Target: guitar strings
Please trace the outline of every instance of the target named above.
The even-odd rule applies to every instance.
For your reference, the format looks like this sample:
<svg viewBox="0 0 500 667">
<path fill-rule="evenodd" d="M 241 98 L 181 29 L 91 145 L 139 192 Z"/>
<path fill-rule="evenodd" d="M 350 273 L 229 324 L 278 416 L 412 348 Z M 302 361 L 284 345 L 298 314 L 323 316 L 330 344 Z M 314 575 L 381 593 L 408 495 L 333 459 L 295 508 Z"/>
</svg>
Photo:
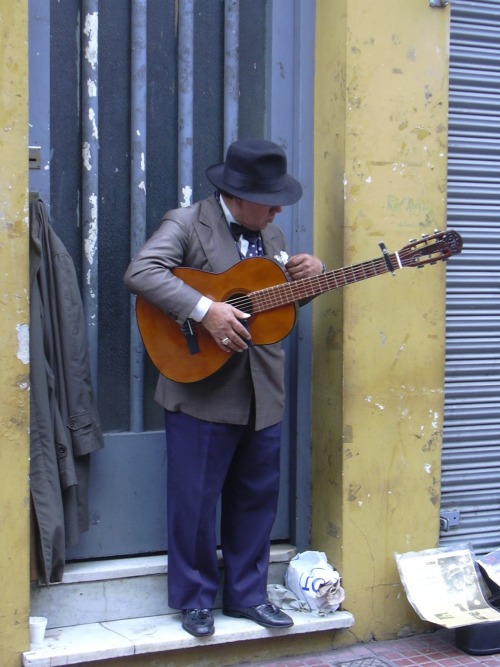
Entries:
<svg viewBox="0 0 500 667">
<path fill-rule="evenodd" d="M 316 276 L 279 284 L 243 294 L 243 295 L 228 299 L 227 303 L 244 312 L 248 312 L 248 306 L 250 302 L 250 315 L 293 303 L 302 299 L 321 294 L 326 291 L 339 288 L 352 283 L 387 272 L 384 259 L 377 258 L 366 262 L 330 271 Z M 200 322 L 192 322 L 193 329 L 197 331 L 204 328 Z M 350 279 L 346 274 L 351 273 Z M 371 270 L 367 270 L 371 265 Z"/>
<path fill-rule="evenodd" d="M 249 314 L 254 314 L 293 303 L 297 301 L 373 277 L 387 273 L 388 269 L 384 258 L 376 258 L 376 259 L 332 270 L 316 276 L 279 284 L 251 292 L 230 299 L 226 302 L 237 308 L 248 313 L 248 304 L 252 305 Z M 403 267 L 407 258 L 413 256 L 416 251 L 412 248 L 404 248 L 398 252 L 399 260 L 395 252 L 389 255 L 391 262 Z M 205 329 L 201 323 L 193 321 L 192 325 L 195 330 Z"/>
</svg>

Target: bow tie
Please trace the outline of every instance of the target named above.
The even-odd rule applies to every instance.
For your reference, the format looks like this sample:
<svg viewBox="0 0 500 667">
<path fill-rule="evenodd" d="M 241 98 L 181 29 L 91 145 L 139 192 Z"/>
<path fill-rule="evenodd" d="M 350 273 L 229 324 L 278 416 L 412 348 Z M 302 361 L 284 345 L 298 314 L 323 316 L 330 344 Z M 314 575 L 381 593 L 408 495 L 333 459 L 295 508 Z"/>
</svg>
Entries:
<svg viewBox="0 0 500 667">
<path fill-rule="evenodd" d="M 255 243 L 260 236 L 260 232 L 258 231 L 251 230 L 237 223 L 231 222 L 230 225 L 230 229 L 234 239 L 238 241 L 241 235 L 247 240 L 251 243 Z"/>
</svg>

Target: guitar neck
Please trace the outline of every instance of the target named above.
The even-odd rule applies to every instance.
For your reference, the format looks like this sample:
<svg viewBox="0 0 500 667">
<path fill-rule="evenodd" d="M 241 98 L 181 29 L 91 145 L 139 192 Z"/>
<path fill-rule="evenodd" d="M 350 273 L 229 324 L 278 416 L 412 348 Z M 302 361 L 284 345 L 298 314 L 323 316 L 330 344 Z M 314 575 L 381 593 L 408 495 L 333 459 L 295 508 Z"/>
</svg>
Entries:
<svg viewBox="0 0 500 667">
<path fill-rule="evenodd" d="M 248 295 L 252 302 L 253 312 L 263 312 L 274 308 L 317 296 L 328 291 L 333 290 L 392 271 L 389 266 L 395 270 L 400 267 L 396 253 L 350 266 L 332 270 L 313 277 L 281 284 L 253 292 Z"/>
</svg>

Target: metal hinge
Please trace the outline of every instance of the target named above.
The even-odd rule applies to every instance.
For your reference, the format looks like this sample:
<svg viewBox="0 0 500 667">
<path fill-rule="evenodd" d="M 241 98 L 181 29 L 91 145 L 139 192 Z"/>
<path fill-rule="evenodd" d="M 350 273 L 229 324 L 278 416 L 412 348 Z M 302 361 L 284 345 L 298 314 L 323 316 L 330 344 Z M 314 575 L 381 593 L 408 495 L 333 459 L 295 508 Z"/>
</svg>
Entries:
<svg viewBox="0 0 500 667">
<path fill-rule="evenodd" d="M 449 5 L 450 4 L 450 0 L 429 0 L 429 6 L 432 7 L 444 7 Z"/>
<path fill-rule="evenodd" d="M 41 169 L 41 147 L 37 146 L 29 146 L 29 169 Z"/>
<path fill-rule="evenodd" d="M 440 530 L 443 532 L 448 532 L 450 528 L 460 525 L 460 509 L 450 509 L 448 510 L 441 510 L 440 515 Z"/>
</svg>

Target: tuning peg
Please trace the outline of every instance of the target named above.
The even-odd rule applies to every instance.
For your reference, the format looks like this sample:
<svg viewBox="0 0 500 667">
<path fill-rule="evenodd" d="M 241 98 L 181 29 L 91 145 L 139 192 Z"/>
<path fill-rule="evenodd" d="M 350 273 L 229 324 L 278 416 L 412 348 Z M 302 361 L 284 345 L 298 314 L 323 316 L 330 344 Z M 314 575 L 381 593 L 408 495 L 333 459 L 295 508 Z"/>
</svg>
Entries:
<svg viewBox="0 0 500 667">
<path fill-rule="evenodd" d="M 415 238 L 409 240 L 410 243 L 414 243 L 417 242 L 417 239 Z"/>
<path fill-rule="evenodd" d="M 424 239 L 426 239 L 430 236 L 427 234 L 421 234 L 421 238 Z"/>
</svg>

